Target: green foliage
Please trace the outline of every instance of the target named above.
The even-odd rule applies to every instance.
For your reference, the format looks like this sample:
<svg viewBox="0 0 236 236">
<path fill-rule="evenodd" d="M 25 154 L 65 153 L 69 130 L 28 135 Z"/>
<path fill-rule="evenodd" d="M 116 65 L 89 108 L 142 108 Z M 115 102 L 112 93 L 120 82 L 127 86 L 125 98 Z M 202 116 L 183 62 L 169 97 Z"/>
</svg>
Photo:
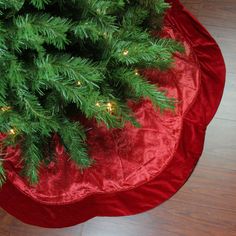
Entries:
<svg viewBox="0 0 236 236">
<path fill-rule="evenodd" d="M 83 127 L 78 123 L 80 122 L 71 122 L 65 119 L 65 120 L 62 125 L 62 129 L 60 129 L 60 133 L 64 145 L 70 154 L 72 159 L 82 168 L 85 168 L 90 166 L 92 162 L 92 161 L 89 157 L 87 151 L 86 153 L 86 148 L 85 144 L 86 136 Z"/>
<path fill-rule="evenodd" d="M 24 167 L 23 171 L 25 176 L 29 179 L 31 184 L 34 184 L 38 182 L 38 174 L 40 163 L 42 152 L 40 149 L 40 139 L 35 135 L 37 134 L 30 135 L 28 134 L 25 138 L 24 143 L 23 141 L 22 149 L 24 153 Z"/>
<path fill-rule="evenodd" d="M 137 70 L 148 68 L 166 69 L 171 66 L 174 51 L 184 51 L 180 44 L 170 39 L 153 38 L 149 31 L 156 23 L 156 19 L 161 19 L 169 5 L 163 0 L 65 0 L 0 0 L 0 63 L 1 67 L 0 76 L 0 132 L 8 134 L 3 144 L 4 146 L 20 144 L 24 163 L 23 173 L 33 185 L 38 182 L 38 175 L 41 162 L 47 158 L 44 154 L 45 146 L 53 134 L 57 133 L 70 157 L 76 162 L 81 169 L 89 167 L 94 163 L 89 157 L 87 149 L 85 128 L 77 121 L 72 120 L 68 110 L 73 106 L 73 112 L 82 114 L 89 119 L 95 119 L 99 124 L 103 124 L 110 128 L 123 128 L 126 122 L 131 122 L 135 127 L 140 127 L 127 103 L 127 99 L 136 99 L 149 98 L 157 110 L 174 109 L 175 100 L 167 97 L 165 92 L 159 91 L 157 86 L 149 83 Z M 3 164 L 4 157 L 0 161 L 0 185 L 6 180 Z"/>
<path fill-rule="evenodd" d="M 31 48 L 43 53 L 43 44 L 45 43 L 50 44 L 54 46 L 59 49 L 64 49 L 69 42 L 67 38 L 66 32 L 68 32 L 70 28 L 70 21 L 59 17 L 52 17 L 51 15 L 44 13 L 45 14 L 39 13 L 32 14 L 26 14 L 23 16 L 19 16 L 14 19 L 14 27 L 17 27 L 16 32 L 18 37 L 12 36 L 15 40 L 14 49 L 17 49 L 19 52 L 22 48 L 24 49 Z"/>
<path fill-rule="evenodd" d="M 2 161 L 0 159 L 0 188 L 6 180 L 6 175 L 4 170 Z"/>
<path fill-rule="evenodd" d="M 168 3 L 165 2 L 165 0 L 139 0 L 139 3 L 144 6 L 156 12 L 156 14 L 163 14 L 167 8 L 168 9 L 170 7 Z"/>
<path fill-rule="evenodd" d="M 36 8 L 40 9 L 44 9 L 45 5 L 50 3 L 53 1 L 51 0 L 31 0 L 31 4 L 35 6 Z"/>
<path fill-rule="evenodd" d="M 124 86 L 128 86 L 129 87 L 131 92 L 133 92 L 136 97 L 141 98 L 148 98 L 152 101 L 156 108 L 160 108 L 161 110 L 168 109 L 174 109 L 175 101 L 175 100 L 171 98 L 166 98 L 165 93 L 157 90 L 155 85 L 149 83 L 145 80 L 143 80 L 143 79 L 138 72 L 134 73 L 133 70 L 130 70 L 126 68 L 121 68 L 113 75 L 115 80 L 119 80 Z"/>
<path fill-rule="evenodd" d="M 139 42 L 137 41 L 133 42 L 127 41 L 123 41 L 117 42 L 115 46 L 111 52 L 111 56 L 120 63 L 129 66 L 135 66 L 142 65 L 142 67 L 159 67 L 160 69 L 168 67 L 172 61 L 172 57 L 173 51 L 182 50 L 182 47 L 177 43 L 169 39 L 165 40 L 162 39 L 155 42 Z M 127 51 L 127 55 L 124 56 L 123 53 Z M 135 33 L 130 38 L 135 38 Z"/>
<path fill-rule="evenodd" d="M 19 11 L 23 5 L 24 4 L 24 0 L 11 0 L 5 1 L 7 0 L 1 0 L 0 3 L 0 9 L 13 9 Z"/>
</svg>

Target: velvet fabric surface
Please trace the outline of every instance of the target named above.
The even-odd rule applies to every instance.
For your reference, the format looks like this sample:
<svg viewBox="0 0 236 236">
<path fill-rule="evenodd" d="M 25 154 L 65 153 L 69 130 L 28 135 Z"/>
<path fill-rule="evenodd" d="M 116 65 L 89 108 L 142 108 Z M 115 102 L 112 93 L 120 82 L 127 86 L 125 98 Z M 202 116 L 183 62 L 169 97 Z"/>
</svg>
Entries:
<svg viewBox="0 0 236 236">
<path fill-rule="evenodd" d="M 98 127 L 93 121 L 86 121 L 85 125 L 89 128 L 88 135 L 89 152 L 92 158 L 96 160 L 95 165 L 81 173 L 72 161 L 68 161 L 68 157 L 55 134 L 53 139 L 56 149 L 57 160 L 40 169 L 40 183 L 36 186 L 29 186 L 26 180 L 19 175 L 22 165 L 20 161 L 20 148 L 8 148 L 4 163 L 7 170 L 8 181 L 0 191 L 0 206 L 23 222 L 44 227 L 63 227 L 75 225 L 96 216 L 121 216 L 135 214 L 151 209 L 171 197 L 185 182 L 190 175 L 202 153 L 206 128 L 213 117 L 221 100 L 225 79 L 225 65 L 219 48 L 214 40 L 200 23 L 183 7 L 179 1 L 171 0 L 172 7 L 167 14 L 162 35 L 182 42 L 185 48 L 185 54 L 175 54 L 175 61 L 171 69 L 165 72 L 154 70 L 143 71 L 148 80 L 167 91 L 168 96 L 176 98 L 178 102 L 175 112 L 168 112 L 160 113 L 154 110 L 149 100 L 144 100 L 139 103 L 129 102 L 142 128 L 135 128 L 128 124 L 123 130 L 116 129 L 108 130 L 103 126 Z"/>
</svg>

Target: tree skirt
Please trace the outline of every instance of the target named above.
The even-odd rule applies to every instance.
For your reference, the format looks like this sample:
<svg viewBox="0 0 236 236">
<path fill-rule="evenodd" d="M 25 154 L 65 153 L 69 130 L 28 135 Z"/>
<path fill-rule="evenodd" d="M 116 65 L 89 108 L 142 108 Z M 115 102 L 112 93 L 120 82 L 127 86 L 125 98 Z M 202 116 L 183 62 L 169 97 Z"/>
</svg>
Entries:
<svg viewBox="0 0 236 236">
<path fill-rule="evenodd" d="M 176 111 L 160 113 L 154 110 L 150 101 L 144 100 L 137 104 L 129 102 L 138 120 L 143 126 L 139 129 L 127 124 L 124 130 L 114 129 L 109 131 L 103 126 L 97 127 L 95 123 L 86 121 L 85 125 L 89 127 L 88 135 L 89 151 L 92 158 L 96 160 L 95 166 L 81 173 L 68 158 L 59 142 L 58 136 L 53 137 L 56 148 L 57 161 L 41 169 L 39 184 L 35 187 L 30 186 L 19 174 L 21 169 L 20 154 L 20 149 L 8 148 L 5 164 L 7 171 L 8 181 L 0 191 L 0 206 L 8 212 L 22 221 L 31 224 L 44 227 L 63 227 L 75 225 L 96 216 L 125 216 L 140 213 L 155 207 L 171 197 L 187 180 L 194 168 L 202 152 L 206 128 L 213 117 L 221 100 L 225 79 L 225 65 L 219 48 L 214 40 L 199 22 L 189 13 L 183 7 L 179 1 L 171 0 L 172 6 L 166 17 L 163 35 L 181 41 L 184 45 L 186 50 L 185 54 L 176 54 L 174 66 L 168 72 L 162 72 L 155 70 L 149 70 L 144 72 L 149 80 L 168 92 L 168 96 L 175 97 L 178 101 Z"/>
</svg>

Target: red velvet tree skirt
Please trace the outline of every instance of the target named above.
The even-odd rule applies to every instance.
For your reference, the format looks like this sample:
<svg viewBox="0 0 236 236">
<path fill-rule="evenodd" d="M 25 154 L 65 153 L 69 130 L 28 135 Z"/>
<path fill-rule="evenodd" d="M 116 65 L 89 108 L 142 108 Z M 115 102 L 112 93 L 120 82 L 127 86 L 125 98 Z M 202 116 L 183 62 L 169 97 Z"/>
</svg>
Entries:
<svg viewBox="0 0 236 236">
<path fill-rule="evenodd" d="M 8 212 L 22 221 L 31 224 L 46 227 L 63 227 L 75 225 L 96 216 L 122 216 L 140 213 L 155 207 L 172 196 L 185 182 L 193 170 L 202 152 L 206 128 L 216 111 L 221 99 L 225 80 L 225 65 L 219 48 L 214 40 L 199 22 L 190 15 L 177 0 L 171 0 L 173 7 L 168 13 L 163 34 L 167 37 L 175 38 L 183 43 L 186 49 L 186 54 L 176 54 L 174 67 L 167 72 L 149 71 L 144 72 L 149 80 L 167 90 L 169 96 L 177 98 L 179 102 L 175 113 L 171 112 L 160 113 L 155 111 L 150 102 L 146 100 L 136 104 L 130 104 L 134 111 L 138 120 L 142 124 L 142 128 L 138 129 L 127 125 L 124 130 L 113 130 L 109 131 L 104 127 L 97 127 L 94 123 L 87 124 L 92 128 L 88 133 L 88 141 L 90 149 L 90 154 L 96 161 L 96 165 L 82 173 L 76 169 L 75 165 L 69 160 L 55 136 L 55 142 L 58 160 L 41 169 L 40 183 L 35 187 L 30 187 L 26 181 L 18 175 L 22 165 L 19 160 L 21 150 L 8 148 L 6 160 L 4 163 L 7 170 L 8 181 L 0 191 L 0 206 Z"/>
</svg>

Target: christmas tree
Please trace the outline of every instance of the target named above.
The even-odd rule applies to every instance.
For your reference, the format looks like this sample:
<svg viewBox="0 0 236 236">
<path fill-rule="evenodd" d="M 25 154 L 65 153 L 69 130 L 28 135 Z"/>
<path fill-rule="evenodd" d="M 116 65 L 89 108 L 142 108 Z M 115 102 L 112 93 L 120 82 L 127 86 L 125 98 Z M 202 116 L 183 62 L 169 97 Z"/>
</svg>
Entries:
<svg viewBox="0 0 236 236">
<path fill-rule="evenodd" d="M 138 127 L 140 127 L 127 103 L 128 99 L 137 101 L 143 98 L 149 98 L 155 108 L 161 110 L 174 108 L 175 100 L 166 96 L 165 92 L 158 90 L 157 86 L 149 83 L 142 73 L 144 69 L 152 68 L 165 69 L 171 65 L 174 52 L 183 50 L 179 43 L 171 39 L 152 37 L 151 30 L 160 28 L 160 23 L 166 9 L 170 6 L 163 0 L 41 0 L 0 0 L 0 63 L 1 67 L 0 76 L 0 132 L 6 135 L 1 144 L 0 157 L 0 186 L 6 179 L 4 168 L 4 150 L 11 145 L 20 145 L 24 164 L 24 174 L 32 184 L 37 183 L 40 164 L 47 161 L 44 151 L 53 134 L 57 133 L 60 137 L 61 141 L 72 160 L 76 162 L 80 168 L 87 168 L 93 163 L 87 152 L 86 139 L 86 130 L 80 122 L 71 119 L 70 110 L 80 113 L 88 119 L 93 119 L 109 128 L 122 128 L 127 121 Z"/>
</svg>

